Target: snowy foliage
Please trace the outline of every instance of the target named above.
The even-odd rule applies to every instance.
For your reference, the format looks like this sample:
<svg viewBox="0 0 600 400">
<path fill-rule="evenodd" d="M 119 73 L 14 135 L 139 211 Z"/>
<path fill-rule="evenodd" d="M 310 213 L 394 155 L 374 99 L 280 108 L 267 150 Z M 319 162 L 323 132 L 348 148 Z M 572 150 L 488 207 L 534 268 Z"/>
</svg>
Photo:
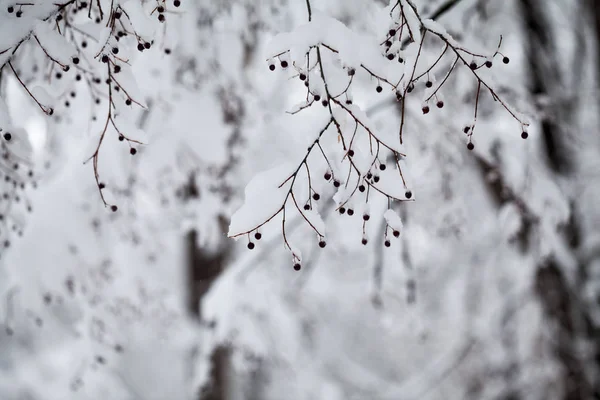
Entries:
<svg viewBox="0 0 600 400">
<path fill-rule="evenodd" d="M 598 237 L 598 96 L 588 82 L 597 82 L 597 63 L 590 63 L 594 51 L 593 28 L 582 5 L 564 0 L 546 7 L 527 2 L 479 2 L 431 0 L 220 0 L 92 0 L 14 2 L 0 0 L 0 375 L 0 399 L 340 399 L 540 399 L 589 398 L 599 383 L 595 335 L 600 334 Z"/>
</svg>

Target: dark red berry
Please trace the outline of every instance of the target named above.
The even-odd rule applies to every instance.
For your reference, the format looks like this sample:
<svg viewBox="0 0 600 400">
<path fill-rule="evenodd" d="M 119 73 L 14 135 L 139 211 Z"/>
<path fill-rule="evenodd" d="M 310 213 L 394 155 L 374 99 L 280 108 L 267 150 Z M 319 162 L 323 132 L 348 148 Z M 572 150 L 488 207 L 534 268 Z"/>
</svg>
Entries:
<svg viewBox="0 0 600 400">
<path fill-rule="evenodd" d="M 347 213 L 349 216 L 353 216 L 354 212 L 354 211 L 353 209 L 349 209 L 348 208 Z"/>
<path fill-rule="evenodd" d="M 150 49 L 151 47 L 151 43 L 147 42 L 144 43 L 144 48 L 146 49 Z"/>
<path fill-rule="evenodd" d="M 350 149 L 348 152 L 348 156 L 351 157 L 353 157 L 355 153 L 353 149 Z"/>
<path fill-rule="evenodd" d="M 320 102 L 321 96 L 317 94 L 315 95 L 314 96 L 314 100 L 318 102 L 319 100 Z"/>
<path fill-rule="evenodd" d="M 320 195 L 318 193 L 314 193 L 312 197 L 315 201 L 318 201 L 320 199 Z"/>
<path fill-rule="evenodd" d="M 339 188 L 341 184 L 340 181 L 336 180 L 333 183 L 334 187 Z"/>
<path fill-rule="evenodd" d="M 331 173 L 328 172 L 324 174 L 324 179 L 328 181 L 332 178 L 332 177 Z"/>
<path fill-rule="evenodd" d="M 135 155 L 137 152 L 136 148 L 130 148 L 130 153 L 131 155 Z"/>
<path fill-rule="evenodd" d="M 367 245 L 368 241 L 366 238 L 362 238 L 361 244 L 362 243 L 363 245 Z"/>
<path fill-rule="evenodd" d="M 320 240 L 322 241 L 319 241 L 319 247 L 322 248 L 326 247 L 326 242 L 324 240 Z"/>
<path fill-rule="evenodd" d="M 299 75 L 300 80 L 304 81 L 306 79 L 306 75 L 302 73 Z"/>
<path fill-rule="evenodd" d="M 508 57 L 504 56 L 503 59 L 503 63 L 505 64 L 507 64 L 511 61 L 510 60 Z"/>
<path fill-rule="evenodd" d="M 410 199 L 412 196 L 412 192 L 410 191 L 406 191 L 405 193 L 405 197 L 408 199 Z"/>
<path fill-rule="evenodd" d="M 387 56 L 387 59 L 391 61 L 392 60 L 396 57 L 395 56 L 393 53 L 389 53 Z"/>
<path fill-rule="evenodd" d="M 376 88 L 377 93 L 381 93 L 383 89 L 379 84 Z"/>
<path fill-rule="evenodd" d="M 469 150 L 473 150 L 474 148 L 474 144 L 471 142 L 470 141 L 467 145 L 467 149 Z"/>
<path fill-rule="evenodd" d="M 139 51 L 143 51 L 144 49 L 144 45 L 142 43 L 138 43 L 137 48 Z"/>
<path fill-rule="evenodd" d="M 260 232 L 256 232 L 254 236 L 256 240 L 260 240 L 262 238 L 262 234 Z"/>
<path fill-rule="evenodd" d="M 437 107 L 439 108 L 443 108 L 444 106 L 444 102 L 441 100 L 439 100 L 436 104 Z"/>
<path fill-rule="evenodd" d="M 422 110 L 423 114 L 428 114 L 430 110 L 429 106 L 423 106 Z"/>
<path fill-rule="evenodd" d="M 307 211 L 311 209 L 311 208 L 309 204 L 305 204 L 303 208 Z"/>
<path fill-rule="evenodd" d="M 487 68 L 491 68 L 493 65 L 492 61 L 489 60 L 485 62 L 485 64 Z"/>
<path fill-rule="evenodd" d="M 374 176 L 373 180 L 376 184 L 378 181 L 379 183 L 380 177 L 376 175 L 377 176 Z"/>
<path fill-rule="evenodd" d="M 338 211 L 339 211 L 340 214 L 344 214 L 346 211 L 346 210 L 344 207 L 340 207 Z"/>
<path fill-rule="evenodd" d="M 108 63 L 109 59 L 110 58 L 106 55 L 103 55 L 101 59 L 102 62 L 104 63 Z"/>
<path fill-rule="evenodd" d="M 364 192 L 366 189 L 365 185 L 360 184 L 358 188 L 360 192 Z"/>
<path fill-rule="evenodd" d="M 249 242 L 247 246 L 247 248 L 251 250 L 255 248 L 255 244 L 253 242 Z"/>
<path fill-rule="evenodd" d="M 11 133 L 7 132 L 6 131 L 3 136 L 5 140 L 10 141 L 12 137 Z"/>
<path fill-rule="evenodd" d="M 288 62 L 286 60 L 282 60 L 284 61 L 281 61 L 281 67 L 283 68 L 287 68 L 288 66 Z"/>
<path fill-rule="evenodd" d="M 297 263 L 293 265 L 293 267 L 295 271 L 300 271 L 301 269 L 301 264 Z"/>
<path fill-rule="evenodd" d="M 427 81 L 425 84 L 425 85 L 427 88 L 431 88 L 433 85 L 434 84 L 430 81 Z"/>
<path fill-rule="evenodd" d="M 469 64 L 471 65 L 469 65 L 472 70 L 476 70 L 477 68 L 478 67 L 476 62 L 474 61 Z"/>
<path fill-rule="evenodd" d="M 389 247 L 391 246 L 391 242 L 389 240 L 385 240 L 385 241 L 384 243 L 385 247 Z"/>
<path fill-rule="evenodd" d="M 524 131 L 521 134 L 522 139 L 527 139 L 528 137 L 528 132 Z"/>
<path fill-rule="evenodd" d="M 181 1 L 179 0 L 175 0 L 173 4 L 174 4 L 175 7 L 179 7 L 181 5 Z"/>
<path fill-rule="evenodd" d="M 353 68 L 349 68 L 347 72 L 348 75 L 351 76 L 355 75 L 355 69 Z"/>
<path fill-rule="evenodd" d="M 364 213 L 363 218 L 364 221 L 368 221 L 370 218 L 371 217 L 367 214 L 365 214 Z"/>
<path fill-rule="evenodd" d="M 400 232 L 396 230 L 393 231 L 393 235 L 394 237 L 398 237 L 400 236 Z"/>
<path fill-rule="evenodd" d="M 469 126 L 465 126 L 463 130 L 464 133 L 467 134 L 468 134 L 469 130 L 470 132 L 471 127 Z"/>
<path fill-rule="evenodd" d="M 119 208 L 115 205 L 112 205 L 111 208 L 112 212 L 116 212 L 118 209 Z"/>
<path fill-rule="evenodd" d="M 379 167 L 379 169 L 383 171 L 384 170 L 386 170 L 386 165 L 384 164 L 380 164 Z"/>
</svg>

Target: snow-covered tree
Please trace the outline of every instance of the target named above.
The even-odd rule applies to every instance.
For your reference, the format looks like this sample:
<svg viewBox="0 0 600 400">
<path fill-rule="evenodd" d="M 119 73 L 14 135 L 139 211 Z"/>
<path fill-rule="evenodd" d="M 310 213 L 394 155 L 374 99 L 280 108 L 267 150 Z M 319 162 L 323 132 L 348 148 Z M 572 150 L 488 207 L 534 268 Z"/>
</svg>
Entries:
<svg viewBox="0 0 600 400">
<path fill-rule="evenodd" d="M 598 297 L 597 216 L 598 97 L 590 82 L 598 82 L 598 24 L 594 2 L 488 1 L 347 0 L 109 1 L 45 1 L 22 3 L 0 0 L 2 171 L 2 247 L 0 259 L 0 358 L 2 398 L 379 399 L 447 398 L 586 399 L 598 394 Z"/>
</svg>

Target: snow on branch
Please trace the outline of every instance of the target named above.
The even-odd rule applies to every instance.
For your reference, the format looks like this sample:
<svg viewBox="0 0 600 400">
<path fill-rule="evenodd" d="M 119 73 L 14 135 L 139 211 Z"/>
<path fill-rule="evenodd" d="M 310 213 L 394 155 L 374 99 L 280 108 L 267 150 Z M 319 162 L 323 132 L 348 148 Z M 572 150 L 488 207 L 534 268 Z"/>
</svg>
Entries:
<svg viewBox="0 0 600 400">
<path fill-rule="evenodd" d="M 479 69 L 492 67 L 494 58 L 501 55 L 504 65 L 510 60 L 500 52 L 501 41 L 492 55 L 477 54 L 463 47 L 449 35 L 441 25 L 430 19 L 423 19 L 411 0 L 393 0 L 389 7 L 389 25 L 379 39 L 357 34 L 337 20 L 316 12 L 307 0 L 308 22 L 291 32 L 278 34 L 269 45 L 267 63 L 271 71 L 281 68 L 299 80 L 305 87 L 305 96 L 288 114 L 297 115 L 310 108 L 321 106 L 328 119 L 300 162 L 292 168 L 293 172 L 269 186 L 265 179 L 274 177 L 271 171 L 262 175 L 260 181 L 252 180 L 246 192 L 246 202 L 232 217 L 229 236 L 236 238 L 247 236 L 250 250 L 255 247 L 251 234 L 258 240 L 261 236 L 259 230 L 278 216 L 282 217 L 282 234 L 286 247 L 292 254 L 294 269 L 300 269 L 301 258 L 286 233 L 286 219 L 292 211 L 300 214 L 315 233 L 321 248 L 326 244 L 323 222 L 314 216 L 316 203 L 322 198 L 315 186 L 315 171 L 320 169 L 312 165 L 318 158 L 325 167 L 321 178 L 333 185 L 335 193 L 332 197 L 340 214 L 354 215 L 356 205 L 362 210 L 363 230 L 370 219 L 369 202 L 373 195 L 383 196 L 388 202 L 384 246 L 392 245 L 386 232 L 391 231 L 393 237 L 399 237 L 402 230 L 402 220 L 390 210 L 392 202 L 414 200 L 406 168 L 406 153 L 403 146 L 406 100 L 420 82 L 424 82 L 425 96 L 422 105 L 422 114 L 428 114 L 433 106 L 443 109 L 442 87 L 460 66 L 466 66 L 477 83 L 476 99 L 473 122 L 463 130 L 468 137 L 467 149 L 474 149 L 473 139 L 481 90 L 486 90 L 522 126 L 522 137 L 526 139 L 528 122 L 525 117 L 513 110 L 481 76 Z M 394 92 L 400 105 L 401 117 L 398 135 L 377 130 L 362 109 L 353 103 L 352 88 L 357 74 L 364 74 L 376 82 L 375 92 L 381 93 L 385 88 Z M 428 65 L 420 65 L 428 37 L 441 42 L 443 49 L 434 62 Z M 435 79 L 436 74 L 442 77 L 438 83 Z M 338 140 L 326 140 L 332 136 Z"/>
<path fill-rule="evenodd" d="M 68 78 L 85 83 L 95 108 L 105 106 L 105 118 L 95 147 L 88 161 L 92 162 L 95 180 L 103 204 L 113 211 L 117 211 L 117 205 L 108 203 L 103 192 L 107 184 L 101 181 L 98 164 L 101 148 L 107 134 L 115 134 L 119 140 L 127 144 L 129 153 L 134 156 L 142 142 L 118 115 L 132 106 L 145 108 L 131 69 L 131 64 L 134 52 L 143 52 L 153 47 L 158 26 L 166 22 L 168 13 L 181 6 L 181 0 L 148 2 L 140 0 L 65 0 L 24 3 L 9 3 L 2 13 L 2 34 L 0 38 L 0 72 L 9 71 L 41 110 L 48 116 L 55 115 L 55 104 L 57 99 L 52 97 L 41 87 L 29 87 L 31 79 L 23 78 L 23 64 L 32 57 L 29 53 L 20 60 L 18 51 L 29 43 L 42 54 L 49 66 L 50 71 L 44 78 L 50 85 L 53 80 Z M 0 129 L 7 144 L 17 130 L 7 118 L 0 118 Z M 63 103 L 69 108 L 69 100 Z"/>
</svg>

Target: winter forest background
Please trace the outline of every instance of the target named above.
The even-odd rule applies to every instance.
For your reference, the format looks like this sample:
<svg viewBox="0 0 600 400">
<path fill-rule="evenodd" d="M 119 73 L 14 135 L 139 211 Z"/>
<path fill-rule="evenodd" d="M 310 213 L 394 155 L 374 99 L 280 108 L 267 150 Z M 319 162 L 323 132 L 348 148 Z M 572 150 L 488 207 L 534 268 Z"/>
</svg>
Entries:
<svg viewBox="0 0 600 400">
<path fill-rule="evenodd" d="M 600 161 L 600 5 L 594 0 L 52 0 L 0 3 L 0 400 L 124 399 L 298 400 L 505 399 L 600 399 Z M 293 175 L 294 192 L 285 198 L 278 186 Z M 290 199 L 270 224 L 260 225 L 284 199 Z"/>
</svg>

